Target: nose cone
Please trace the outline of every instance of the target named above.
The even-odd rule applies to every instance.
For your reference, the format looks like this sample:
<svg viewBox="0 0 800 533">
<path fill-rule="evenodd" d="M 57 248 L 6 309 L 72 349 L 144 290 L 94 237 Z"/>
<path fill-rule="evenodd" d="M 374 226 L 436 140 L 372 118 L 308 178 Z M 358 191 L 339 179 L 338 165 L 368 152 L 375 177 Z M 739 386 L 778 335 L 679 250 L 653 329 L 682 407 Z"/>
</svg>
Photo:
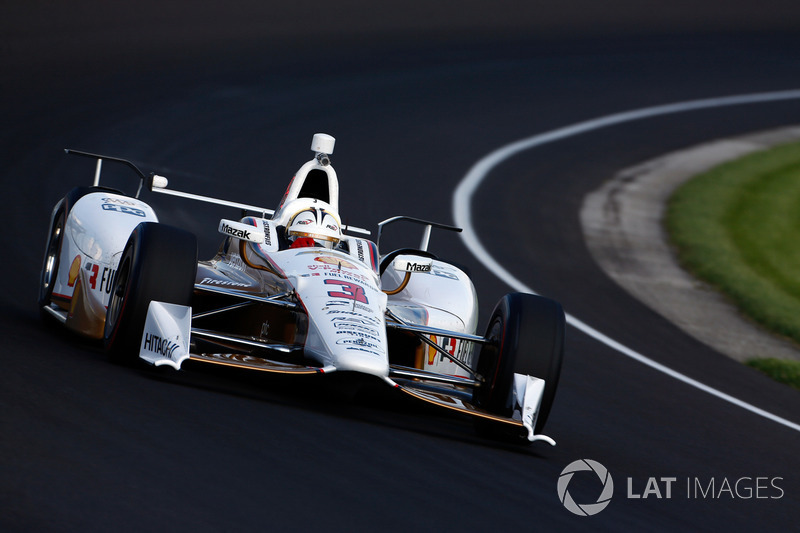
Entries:
<svg viewBox="0 0 800 533">
<path fill-rule="evenodd" d="M 383 378 L 389 375 L 389 365 L 384 321 L 375 320 L 375 324 L 368 320 L 369 316 L 354 314 L 346 310 L 343 314 L 325 315 L 323 320 L 311 321 L 305 347 L 306 355 L 321 362 L 326 366 L 333 366 L 339 371 L 348 371 L 372 375 Z M 332 309 L 339 313 L 337 308 Z"/>
<path fill-rule="evenodd" d="M 370 353 L 360 352 L 349 349 L 339 351 L 336 358 L 336 363 L 337 371 L 350 371 L 368 374 L 383 378 L 387 377 L 389 373 L 389 367 L 388 360 L 384 357 L 380 357 Z"/>
<path fill-rule="evenodd" d="M 304 349 L 307 356 L 318 361 L 325 367 L 333 366 L 339 371 L 366 374 L 386 379 L 389 373 L 388 350 L 385 319 L 386 295 L 380 290 L 375 274 L 369 267 L 358 260 L 340 251 L 314 249 L 296 252 L 288 259 L 285 270 L 292 270 L 298 273 L 292 280 L 299 298 L 309 317 L 307 334 Z"/>
</svg>

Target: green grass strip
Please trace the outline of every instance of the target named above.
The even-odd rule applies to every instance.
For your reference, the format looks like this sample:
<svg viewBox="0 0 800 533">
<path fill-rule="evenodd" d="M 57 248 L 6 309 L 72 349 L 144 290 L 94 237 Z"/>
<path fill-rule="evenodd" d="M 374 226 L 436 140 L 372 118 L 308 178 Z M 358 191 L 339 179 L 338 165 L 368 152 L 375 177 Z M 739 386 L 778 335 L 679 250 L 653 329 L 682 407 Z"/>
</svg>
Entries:
<svg viewBox="0 0 800 533">
<path fill-rule="evenodd" d="M 680 261 L 690 272 L 719 289 L 744 313 L 770 330 L 800 343 L 800 142 L 762 151 L 719 166 L 688 181 L 675 192 L 668 203 L 665 224 Z M 753 354 L 754 357 L 769 357 L 771 354 Z"/>
<path fill-rule="evenodd" d="M 772 358 L 765 358 L 763 359 L 754 359 L 747 361 L 747 365 L 757 369 L 779 382 L 789 385 L 800 390 L 800 361 L 778 359 Z"/>
</svg>

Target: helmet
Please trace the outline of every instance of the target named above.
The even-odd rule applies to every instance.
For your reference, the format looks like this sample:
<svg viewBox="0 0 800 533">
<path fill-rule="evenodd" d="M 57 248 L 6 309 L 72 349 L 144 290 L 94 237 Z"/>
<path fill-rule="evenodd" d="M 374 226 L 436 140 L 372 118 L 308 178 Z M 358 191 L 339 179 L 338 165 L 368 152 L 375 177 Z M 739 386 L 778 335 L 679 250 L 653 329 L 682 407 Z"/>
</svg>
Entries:
<svg viewBox="0 0 800 533">
<path fill-rule="evenodd" d="M 291 241 L 302 238 L 313 239 L 316 243 L 329 248 L 334 247 L 342 238 L 340 223 L 335 213 L 320 207 L 307 207 L 292 216 L 291 220 L 287 227 L 287 238 Z"/>
</svg>

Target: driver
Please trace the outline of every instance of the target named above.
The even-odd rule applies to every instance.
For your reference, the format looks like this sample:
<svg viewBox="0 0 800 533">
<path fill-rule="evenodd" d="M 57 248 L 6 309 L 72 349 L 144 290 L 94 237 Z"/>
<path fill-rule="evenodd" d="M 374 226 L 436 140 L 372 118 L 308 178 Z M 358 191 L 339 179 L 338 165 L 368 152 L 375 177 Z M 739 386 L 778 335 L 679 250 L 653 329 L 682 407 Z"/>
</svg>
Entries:
<svg viewBox="0 0 800 533">
<path fill-rule="evenodd" d="M 286 236 L 292 248 L 321 246 L 330 249 L 335 247 L 342 238 L 341 224 L 336 213 L 329 209 L 312 205 L 301 210 L 292 216 L 286 227 Z"/>
</svg>

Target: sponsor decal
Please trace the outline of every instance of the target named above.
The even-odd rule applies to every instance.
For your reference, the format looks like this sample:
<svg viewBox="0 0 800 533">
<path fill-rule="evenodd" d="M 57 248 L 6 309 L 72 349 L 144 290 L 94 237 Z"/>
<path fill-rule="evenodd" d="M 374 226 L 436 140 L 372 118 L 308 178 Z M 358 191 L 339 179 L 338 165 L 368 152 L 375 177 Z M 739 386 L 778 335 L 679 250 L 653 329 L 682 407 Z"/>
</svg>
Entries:
<svg viewBox="0 0 800 533">
<path fill-rule="evenodd" d="M 349 351 L 356 351 L 368 353 L 368 354 L 380 357 L 384 352 L 377 351 L 375 350 L 367 349 L 356 346 L 348 346 L 344 348 Z"/>
<path fill-rule="evenodd" d="M 246 269 L 246 266 L 242 259 L 240 255 L 236 253 L 231 253 L 225 257 L 224 262 L 229 265 L 238 270 L 243 271 Z"/>
<path fill-rule="evenodd" d="M 106 203 L 114 203 L 122 205 L 130 206 L 134 206 L 138 205 L 138 204 L 131 201 L 125 199 L 106 197 L 107 198 L 102 198 L 102 201 Z"/>
<path fill-rule="evenodd" d="M 365 284 L 372 290 L 377 291 L 377 287 L 366 277 L 356 272 L 340 270 L 337 265 L 321 264 L 311 264 L 306 267 L 310 270 L 315 271 L 319 270 L 324 272 L 327 277 L 333 277 L 340 278 Z M 315 276 L 319 276 L 319 272 L 314 272 L 311 274 L 301 274 L 302 277 Z"/>
<path fill-rule="evenodd" d="M 260 244 L 265 238 L 262 231 L 258 229 L 254 219 L 251 217 L 246 217 L 244 222 L 236 222 L 231 220 L 221 219 L 218 227 L 218 231 L 223 234 L 232 237 Z"/>
<path fill-rule="evenodd" d="M 362 338 L 339 339 L 336 342 L 337 345 L 352 346 L 357 346 L 363 348 L 371 348 L 376 350 L 380 350 L 381 348 L 380 344 L 376 343 L 372 343 Z"/>
<path fill-rule="evenodd" d="M 172 354 L 181 346 L 177 343 L 153 334 L 147 333 L 145 336 L 143 349 L 158 354 L 165 356 L 163 357 L 171 358 Z"/>
<path fill-rule="evenodd" d="M 341 268 L 356 269 L 356 265 L 344 259 L 335 257 L 327 256 L 319 256 L 314 258 L 315 261 L 323 263 L 328 265 L 332 265 L 337 266 L 340 270 Z"/>
<path fill-rule="evenodd" d="M 335 319 L 333 323 L 333 327 L 339 332 L 349 332 L 355 335 L 362 333 L 372 335 L 376 335 L 377 331 L 372 327 L 368 325 L 358 324 L 353 323 Z"/>
<path fill-rule="evenodd" d="M 109 211 L 113 211 L 136 216 L 143 217 L 147 216 L 143 210 L 134 207 L 130 207 L 125 205 L 121 205 L 108 203 L 101 204 L 103 210 Z"/>
<path fill-rule="evenodd" d="M 75 283 L 79 273 L 81 265 L 81 255 L 77 255 L 73 260 L 69 270 L 68 281 L 68 286 L 73 287 Z"/>
<path fill-rule="evenodd" d="M 264 244 L 269 247 L 273 246 L 272 245 L 271 234 L 271 226 L 265 223 L 264 226 L 264 236 L 265 234 Z"/>
<path fill-rule="evenodd" d="M 87 262 L 84 268 L 87 273 L 90 273 L 89 284 L 92 290 L 96 290 L 97 286 L 97 279 L 99 271 L 99 265 L 91 263 L 92 262 Z"/>
<path fill-rule="evenodd" d="M 439 339 L 434 335 L 429 336 L 433 342 L 439 344 L 444 350 L 446 352 L 456 358 L 457 352 L 458 339 L 445 337 Z M 437 355 L 439 356 L 441 361 L 445 361 L 445 357 L 433 347 L 428 346 L 428 364 L 430 365 L 434 364 Z"/>
<path fill-rule="evenodd" d="M 430 259 L 421 261 L 414 258 L 416 256 L 398 256 L 393 263 L 393 268 L 398 271 L 404 271 L 408 273 L 414 273 L 416 272 L 427 273 L 431 272 L 432 266 L 432 262 Z"/>
<path fill-rule="evenodd" d="M 363 337 L 371 339 L 377 342 L 381 342 L 378 330 L 362 327 L 341 327 L 337 328 L 335 324 L 335 335 L 349 335 L 355 337 Z"/>
<path fill-rule="evenodd" d="M 438 268 L 432 268 L 429 273 L 439 277 L 455 280 L 459 279 L 455 273 L 451 272 Z"/>
<path fill-rule="evenodd" d="M 367 324 L 365 325 L 374 324 L 377 322 L 374 318 L 368 318 L 342 317 L 335 317 L 336 322 L 351 324 Z"/>
<path fill-rule="evenodd" d="M 305 250 L 297 251 L 295 255 L 298 256 L 310 254 L 314 255 L 318 255 L 329 254 L 330 252 L 329 250 L 325 249 L 303 249 Z"/>
<path fill-rule="evenodd" d="M 431 264 L 422 264 L 408 261 L 405 266 L 406 266 L 405 270 L 408 272 L 431 272 Z"/>
<path fill-rule="evenodd" d="M 251 235 L 249 231 L 242 229 L 234 228 L 227 224 L 223 222 L 220 226 L 219 230 L 221 232 L 234 237 L 247 240 L 251 240 Z"/>
<path fill-rule="evenodd" d="M 200 284 L 219 286 L 244 287 L 248 287 L 248 284 L 244 283 L 236 282 L 228 280 L 222 280 L 206 277 L 200 281 Z"/>
<path fill-rule="evenodd" d="M 353 311 L 333 310 L 327 310 L 325 313 L 329 315 L 334 314 L 344 314 L 350 317 L 356 316 L 365 321 L 365 323 L 371 323 L 377 326 L 381 324 L 380 320 L 364 314 Z M 371 308 L 367 310 L 371 312 Z"/>
<path fill-rule="evenodd" d="M 357 240 L 359 241 L 356 241 L 357 249 L 357 255 L 359 260 L 363 262 L 364 262 L 365 258 L 364 254 L 363 243 L 361 240 Z"/>
<path fill-rule="evenodd" d="M 108 267 L 104 267 L 100 278 L 100 282 L 98 290 L 109 295 L 112 289 L 113 281 L 116 271 L 117 270 Z M 94 288 L 94 285 L 91 287 Z"/>
<path fill-rule="evenodd" d="M 365 290 L 361 285 L 343 280 L 329 278 L 324 280 L 325 285 L 338 285 L 341 289 L 337 291 L 329 291 L 327 296 L 334 298 L 339 298 L 346 299 L 365 304 L 369 304 Z"/>
<path fill-rule="evenodd" d="M 87 262 L 84 269 L 89 274 L 88 282 L 91 289 L 110 294 L 114 277 L 116 270 L 109 267 L 102 267 L 102 275 L 100 271 L 101 266 L 95 263 Z"/>
</svg>

